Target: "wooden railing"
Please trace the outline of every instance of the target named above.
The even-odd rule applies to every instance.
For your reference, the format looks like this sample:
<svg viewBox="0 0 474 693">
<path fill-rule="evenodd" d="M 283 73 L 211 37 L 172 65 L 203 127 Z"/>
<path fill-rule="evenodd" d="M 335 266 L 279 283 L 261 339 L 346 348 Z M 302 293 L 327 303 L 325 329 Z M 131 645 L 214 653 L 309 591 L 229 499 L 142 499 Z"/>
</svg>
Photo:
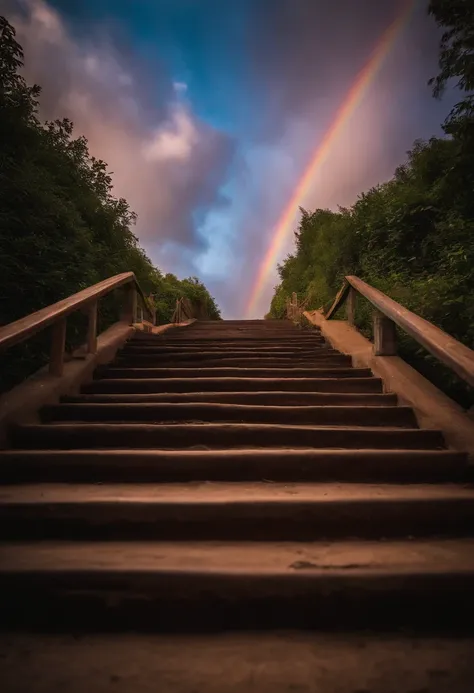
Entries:
<svg viewBox="0 0 474 693">
<path fill-rule="evenodd" d="M 193 318 L 193 312 L 191 303 L 187 297 L 182 297 L 176 300 L 176 305 L 171 321 L 173 323 L 180 323 L 184 321 L 189 320 Z"/>
<path fill-rule="evenodd" d="M 347 276 L 331 307 L 324 316 L 327 320 L 331 319 L 343 304 L 347 303 L 347 317 L 349 324 L 354 325 L 357 295 L 361 295 L 371 303 L 374 308 L 374 354 L 382 356 L 392 356 L 397 354 L 396 329 L 396 324 L 406 333 L 440 361 L 452 369 L 462 379 L 474 387 L 474 351 L 470 349 L 431 323 L 410 311 L 383 293 L 354 276 Z"/>
<path fill-rule="evenodd" d="M 308 299 L 304 300 L 302 303 L 298 303 L 298 298 L 296 292 L 293 291 L 291 299 L 287 299 L 286 304 L 286 311 L 287 319 L 297 323 L 301 319 L 304 312 L 308 303 Z"/>
<path fill-rule="evenodd" d="M 10 347 L 26 341 L 48 327 L 52 327 L 49 373 L 59 376 L 63 374 L 66 339 L 66 329 L 68 316 L 77 311 L 84 311 L 88 317 L 86 344 L 87 353 L 95 353 L 97 349 L 97 326 L 98 300 L 118 288 L 123 288 L 124 292 L 122 308 L 120 320 L 132 324 L 137 318 L 138 297 L 141 297 L 142 304 L 151 321 L 154 322 L 154 313 L 140 287 L 133 272 L 128 272 L 117 275 L 98 283 L 67 298 L 7 325 L 0 327 L 0 350 L 4 350 Z"/>
</svg>

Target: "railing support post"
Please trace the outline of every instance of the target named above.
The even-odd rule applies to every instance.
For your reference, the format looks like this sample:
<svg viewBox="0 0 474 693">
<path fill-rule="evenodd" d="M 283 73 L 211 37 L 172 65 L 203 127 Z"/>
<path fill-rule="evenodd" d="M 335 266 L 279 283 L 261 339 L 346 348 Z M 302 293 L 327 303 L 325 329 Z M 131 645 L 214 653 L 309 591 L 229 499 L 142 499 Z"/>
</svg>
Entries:
<svg viewBox="0 0 474 693">
<path fill-rule="evenodd" d="M 354 288 L 350 287 L 347 298 L 346 307 L 347 316 L 347 320 L 349 325 L 354 326 L 355 324 L 355 316 L 357 297 L 357 293 Z"/>
<path fill-rule="evenodd" d="M 121 320 L 129 324 L 133 324 L 136 320 L 137 312 L 137 293 L 135 283 L 131 282 L 124 287 L 124 297 L 122 310 L 121 315 Z"/>
<path fill-rule="evenodd" d="M 396 326 L 394 322 L 378 311 L 374 311 L 374 354 L 377 356 L 393 356 L 397 354 L 397 349 Z"/>
<path fill-rule="evenodd" d="M 94 300 L 88 307 L 88 311 L 87 312 L 88 316 L 87 339 L 87 352 L 93 354 L 97 353 L 97 328 L 98 306 L 98 301 Z"/>
<path fill-rule="evenodd" d="M 66 318 L 62 318 L 52 326 L 50 358 L 49 367 L 49 374 L 56 376 L 60 376 L 63 374 L 64 364 L 64 358 L 66 338 Z"/>
</svg>

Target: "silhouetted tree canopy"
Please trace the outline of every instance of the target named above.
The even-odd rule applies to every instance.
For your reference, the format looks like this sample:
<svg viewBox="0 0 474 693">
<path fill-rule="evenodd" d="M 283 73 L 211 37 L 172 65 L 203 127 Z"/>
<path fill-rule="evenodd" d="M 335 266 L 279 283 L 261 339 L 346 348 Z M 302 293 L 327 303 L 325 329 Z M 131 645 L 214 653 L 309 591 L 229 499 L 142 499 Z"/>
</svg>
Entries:
<svg viewBox="0 0 474 693">
<path fill-rule="evenodd" d="M 474 0 L 430 0 L 429 11 L 436 21 L 438 25 L 444 29 L 441 41 L 439 62 L 440 74 L 430 81 L 434 88 L 434 93 L 436 97 L 442 96 L 447 84 L 453 81 L 464 95 L 460 102 L 456 105 L 445 124 L 446 132 L 459 136 L 474 138 Z"/>
<path fill-rule="evenodd" d="M 39 85 L 29 86 L 21 74 L 24 58 L 22 49 L 15 37 L 15 30 L 4 17 L 0 17 L 0 323 L 6 324 L 120 272 L 133 270 L 145 293 L 155 296 L 158 322 L 167 322 L 171 318 L 177 298 L 184 296 L 206 308 L 210 319 L 220 317 L 218 308 L 204 285 L 193 277 L 181 281 L 171 274 L 164 275 L 147 257 L 133 232 L 136 217 L 125 199 L 114 197 L 111 176 L 104 161 L 91 156 L 86 138 L 74 136 L 73 123 L 67 119 L 41 123 L 38 113 Z M 9 351 L 0 386 L 7 387 L 28 371 L 35 370 L 47 351 L 47 335 L 19 348 Z M 115 319 L 117 306 L 113 297 L 102 302 L 101 327 Z M 82 320 L 78 315 L 72 322 L 68 339 L 72 345 L 81 337 Z"/>
</svg>

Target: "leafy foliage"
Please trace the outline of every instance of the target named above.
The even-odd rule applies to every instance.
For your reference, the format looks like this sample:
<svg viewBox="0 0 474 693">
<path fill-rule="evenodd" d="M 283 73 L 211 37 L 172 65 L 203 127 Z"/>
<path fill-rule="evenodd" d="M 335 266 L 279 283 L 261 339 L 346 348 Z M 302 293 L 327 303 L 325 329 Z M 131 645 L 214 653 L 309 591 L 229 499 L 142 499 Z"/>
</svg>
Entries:
<svg viewBox="0 0 474 693">
<path fill-rule="evenodd" d="M 397 169 L 392 179 L 362 194 L 350 209 L 301 211 L 301 219 L 295 235 L 295 250 L 278 268 L 281 281 L 274 291 L 269 317 L 280 318 L 284 316 L 286 299 L 296 291 L 300 300 L 309 299 L 309 309 L 330 306 L 345 276 L 354 273 L 472 348 L 474 341 L 474 129 L 474 0 L 431 0 L 430 11 L 440 25 L 445 27 L 440 54 L 440 75 L 431 81 L 435 96 L 440 95 L 448 81 L 455 78 L 466 95 L 445 122 L 446 137 L 415 142 L 404 164 Z M 402 356 L 465 407 L 474 405 L 474 393 L 406 336 L 400 335 Z M 358 325 L 369 336 L 371 331 L 370 307 L 362 301 L 357 313 Z"/>
<path fill-rule="evenodd" d="M 6 324 L 120 272 L 133 271 L 146 294 L 153 294 L 159 323 L 170 321 L 177 297 L 185 296 L 211 319 L 219 318 L 219 310 L 204 285 L 193 277 L 181 281 L 171 274 L 164 275 L 148 259 L 132 230 L 137 218 L 124 198 L 116 199 L 112 193 L 112 179 L 104 162 L 89 153 L 87 139 L 74 136 L 73 123 L 66 119 L 41 124 L 38 114 L 40 87 L 27 85 L 20 72 L 23 62 L 23 52 L 15 37 L 15 30 L 4 17 L 0 17 L 0 199 L 0 324 Z M 8 352 L 7 365 L 0 384 L 4 389 L 37 368 L 45 358 L 47 336 L 43 335 L 33 342 Z M 101 308 L 101 326 L 105 326 L 116 318 L 116 302 L 112 296 Z M 83 321 L 78 317 L 71 321 L 70 345 L 77 343 L 83 332 Z"/>
<path fill-rule="evenodd" d="M 438 97 L 442 95 L 448 83 L 454 81 L 465 96 L 460 101 L 455 107 L 445 124 L 446 131 L 459 137 L 472 140 L 474 136 L 474 7 L 473 0 L 430 0 L 429 11 L 439 26 L 445 28 L 441 41 L 439 62 L 440 74 L 429 82 L 434 86 L 434 94 Z"/>
</svg>

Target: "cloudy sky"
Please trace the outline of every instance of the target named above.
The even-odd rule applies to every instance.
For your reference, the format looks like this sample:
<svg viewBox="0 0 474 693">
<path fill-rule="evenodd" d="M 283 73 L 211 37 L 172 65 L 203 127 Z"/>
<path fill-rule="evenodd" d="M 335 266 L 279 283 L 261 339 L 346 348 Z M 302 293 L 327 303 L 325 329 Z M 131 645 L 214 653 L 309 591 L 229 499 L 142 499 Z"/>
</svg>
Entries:
<svg viewBox="0 0 474 693">
<path fill-rule="evenodd" d="M 426 80 L 437 73 L 439 31 L 426 13 L 427 0 L 412 0 L 412 13 L 407 13 L 408 0 L 94 0 L 0 0 L 0 10 L 15 26 L 25 53 L 27 79 L 43 86 L 42 111 L 43 118 L 70 117 L 78 133 L 87 136 L 92 154 L 110 164 L 117 196 L 124 196 L 138 215 L 136 234 L 156 266 L 181 276 L 197 275 L 205 282 L 223 310 L 224 317 L 244 317 L 264 257 L 279 220 L 306 167 L 324 139 L 348 93 L 392 22 L 402 15 L 407 17 L 363 97 L 341 127 L 299 204 L 309 209 L 350 205 L 362 191 L 389 178 L 415 139 L 440 134 L 442 123 L 455 99 L 450 93 L 441 103 L 433 99 Z M 261 317 L 267 310 L 277 275 L 273 265 L 248 317 Z M 297 216 L 297 206 L 276 260 L 290 252 Z"/>
</svg>

